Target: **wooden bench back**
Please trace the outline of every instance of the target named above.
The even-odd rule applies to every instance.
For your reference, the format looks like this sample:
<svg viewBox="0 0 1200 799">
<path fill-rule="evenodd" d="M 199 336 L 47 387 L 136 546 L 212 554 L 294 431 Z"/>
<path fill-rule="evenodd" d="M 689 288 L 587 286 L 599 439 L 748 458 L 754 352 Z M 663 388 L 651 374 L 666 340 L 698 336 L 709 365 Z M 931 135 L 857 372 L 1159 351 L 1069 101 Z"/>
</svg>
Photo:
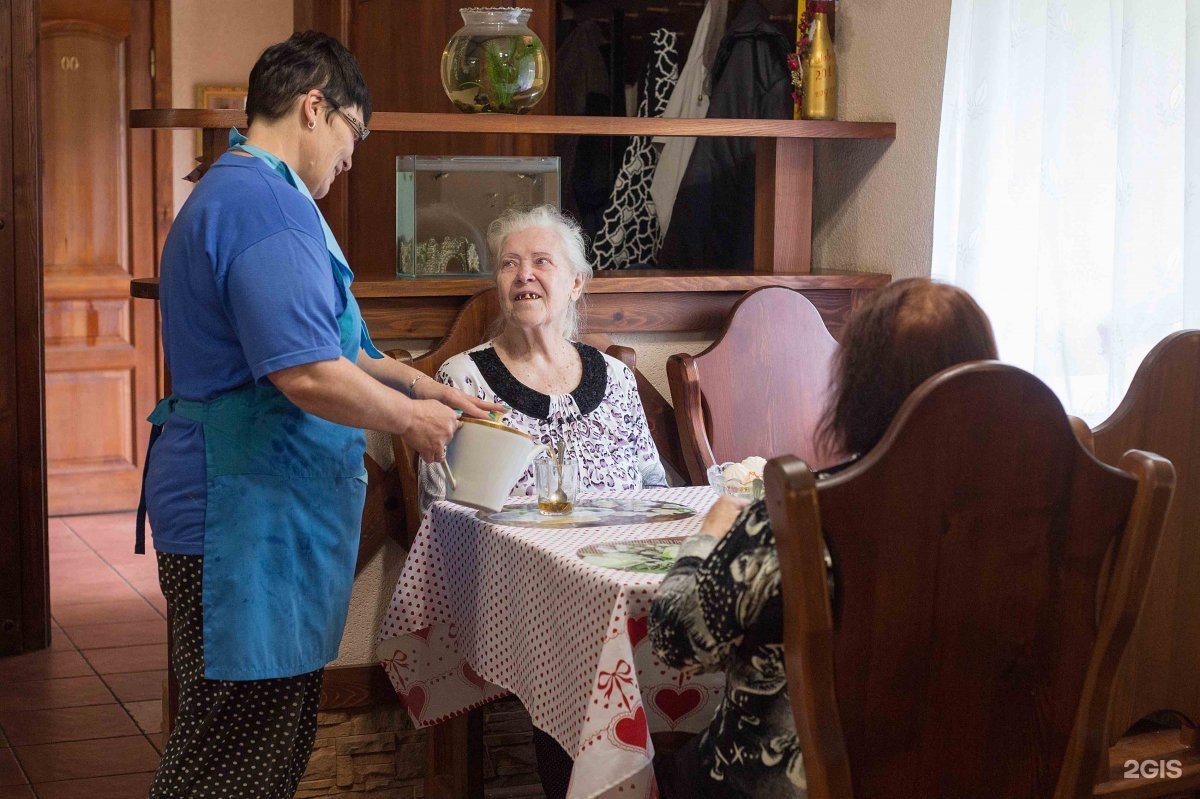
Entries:
<svg viewBox="0 0 1200 799">
<path fill-rule="evenodd" d="M 667 372 L 688 480 L 697 485 L 707 484 L 706 471 L 710 465 L 757 455 L 768 458 L 791 453 L 816 466 L 824 465 L 814 437 L 825 410 L 836 343 L 813 304 L 800 293 L 781 287 L 766 287 L 749 292 L 734 305 L 724 327 L 712 345 L 698 355 L 677 354 L 668 359 Z"/>
<path fill-rule="evenodd" d="M 1145 602 L 1115 688 L 1109 741 L 1116 741 L 1133 723 L 1156 711 L 1169 710 L 1182 714 L 1193 726 L 1200 724 L 1200 329 L 1173 333 L 1157 345 L 1142 362 L 1123 401 L 1109 418 L 1095 428 L 1092 434 L 1096 456 L 1106 463 L 1116 463 L 1128 449 L 1152 450 L 1173 462 L 1178 482 Z"/>
<path fill-rule="evenodd" d="M 1029 373 L 991 361 L 953 367 L 923 383 L 901 408 L 881 443 L 861 461 L 817 486 L 804 463 L 788 456 L 769 463 L 766 484 L 784 589 L 787 677 L 812 797 L 1019 797 L 1088 796 L 1104 750 L 1103 730 L 1112 680 L 1144 589 L 1172 482 L 1171 465 L 1138 452 L 1121 462 L 1138 477 L 1098 463 L 1075 439 L 1062 406 L 1048 388 Z M 828 596 L 822 542 L 833 556 L 834 598 Z M 1108 584 L 1104 608 L 1098 607 L 1098 586 Z M 1118 553 L 1109 581 L 1111 550 Z"/>
</svg>

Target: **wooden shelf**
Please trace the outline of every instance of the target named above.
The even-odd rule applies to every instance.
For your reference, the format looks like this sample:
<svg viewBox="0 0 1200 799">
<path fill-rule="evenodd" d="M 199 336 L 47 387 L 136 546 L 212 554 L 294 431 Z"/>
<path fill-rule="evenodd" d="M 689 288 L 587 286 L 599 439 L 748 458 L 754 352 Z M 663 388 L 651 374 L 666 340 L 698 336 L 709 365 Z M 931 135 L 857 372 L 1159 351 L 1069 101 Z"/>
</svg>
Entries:
<svg viewBox="0 0 1200 799">
<path fill-rule="evenodd" d="M 765 286 L 782 286 L 798 290 L 858 290 L 880 288 L 891 280 L 887 274 L 828 271 L 808 274 L 767 274 L 716 272 L 678 272 L 670 270 L 627 270 L 618 272 L 601 272 L 596 275 L 589 285 L 587 295 L 667 293 L 742 292 Z M 495 285 L 491 277 L 431 277 L 427 278 L 400 278 L 382 281 L 355 281 L 353 289 L 357 299 L 397 299 L 443 297 L 468 297 Z M 130 294 L 135 298 L 158 299 L 158 280 L 151 278 L 130 280 Z"/>
<path fill-rule="evenodd" d="M 568 135 L 627 136 L 633 135 L 714 137 L 719 136 L 796 139 L 894 139 L 896 134 L 895 122 L 761 120 L 755 119 L 683 119 L 533 115 L 377 112 L 371 116 L 371 131 L 457 133 L 559 134 Z M 235 110 L 169 109 L 140 109 L 130 111 L 130 126 L 134 128 L 178 129 L 246 127 L 245 112 Z"/>
<path fill-rule="evenodd" d="M 783 286 L 796 289 L 842 289 L 877 288 L 887 284 L 890 276 L 866 273 L 763 274 L 719 272 L 678 272 L 671 270 L 623 270 L 597 273 L 589 285 L 587 295 L 619 294 L 722 292 L 743 292 L 765 286 Z M 469 296 L 495 284 L 491 277 L 449 278 L 430 277 L 426 278 L 399 278 L 387 281 L 356 281 L 354 285 L 355 297 L 363 298 Z"/>
<path fill-rule="evenodd" d="M 621 333 L 657 332 L 666 333 L 714 331 L 722 325 L 730 308 L 745 291 L 765 286 L 784 286 L 802 292 L 818 309 L 836 338 L 859 297 L 889 283 L 889 274 L 838 272 L 803 274 L 704 273 L 663 270 L 632 270 L 627 272 L 598 274 L 591 282 L 583 308 L 588 332 Z M 468 297 L 495 284 L 490 277 L 469 278 L 411 278 L 377 281 L 355 281 L 354 290 L 371 335 L 380 340 L 409 339 L 436 339 L 444 336 Z M 158 284 L 156 279 L 137 279 L 130 282 L 130 293 L 135 298 L 158 299 Z"/>
</svg>

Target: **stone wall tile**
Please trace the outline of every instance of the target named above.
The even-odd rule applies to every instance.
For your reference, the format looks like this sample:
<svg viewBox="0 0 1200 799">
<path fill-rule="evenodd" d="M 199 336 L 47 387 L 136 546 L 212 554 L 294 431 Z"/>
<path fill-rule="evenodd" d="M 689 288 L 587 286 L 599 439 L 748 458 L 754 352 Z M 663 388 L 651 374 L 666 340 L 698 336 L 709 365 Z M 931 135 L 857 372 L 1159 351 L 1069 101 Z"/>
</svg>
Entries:
<svg viewBox="0 0 1200 799">
<path fill-rule="evenodd" d="M 338 755 L 355 755 L 368 753 L 391 752 L 396 749 L 396 733 L 390 732 L 377 732 L 372 734 L 352 735 L 336 739 L 336 751 Z"/>
</svg>

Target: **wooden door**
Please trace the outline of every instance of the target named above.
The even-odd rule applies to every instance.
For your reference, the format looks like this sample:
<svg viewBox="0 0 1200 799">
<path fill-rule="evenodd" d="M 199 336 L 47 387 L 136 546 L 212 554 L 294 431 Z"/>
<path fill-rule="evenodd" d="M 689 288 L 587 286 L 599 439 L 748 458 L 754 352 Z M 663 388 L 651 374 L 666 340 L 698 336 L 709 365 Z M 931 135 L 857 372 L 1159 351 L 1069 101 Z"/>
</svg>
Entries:
<svg viewBox="0 0 1200 799">
<path fill-rule="evenodd" d="M 136 508 L 148 427 L 144 420 L 153 407 L 157 382 L 155 308 L 129 298 L 129 278 L 154 275 L 151 134 L 127 128 L 128 109 L 152 106 L 150 64 L 151 17 L 149 0 L 43 0 L 40 31 L 40 85 L 43 156 L 42 183 L 48 498 L 51 515 L 125 510 Z"/>
</svg>

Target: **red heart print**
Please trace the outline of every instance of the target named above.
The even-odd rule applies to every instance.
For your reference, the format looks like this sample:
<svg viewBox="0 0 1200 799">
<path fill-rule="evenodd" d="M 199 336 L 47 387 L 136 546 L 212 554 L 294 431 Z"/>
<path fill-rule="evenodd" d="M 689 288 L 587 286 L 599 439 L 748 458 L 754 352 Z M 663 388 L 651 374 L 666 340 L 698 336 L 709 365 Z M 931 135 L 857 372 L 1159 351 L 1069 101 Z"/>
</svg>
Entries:
<svg viewBox="0 0 1200 799">
<path fill-rule="evenodd" d="M 703 699 L 702 691 L 694 687 L 689 687 L 679 691 L 669 687 L 664 687 L 655 692 L 653 699 L 655 707 L 674 723 L 699 707 Z"/>
<path fill-rule="evenodd" d="M 618 742 L 637 749 L 645 750 L 648 736 L 648 728 L 643 707 L 639 706 L 634 714 L 619 719 L 614 726 L 613 731 Z"/>
<path fill-rule="evenodd" d="M 485 686 L 485 680 L 473 670 L 473 668 L 465 660 L 461 667 L 461 671 L 464 678 L 482 691 Z"/>
<path fill-rule="evenodd" d="M 647 636 L 648 628 L 648 617 L 641 617 L 636 619 L 632 618 L 627 619 L 627 629 L 631 644 L 631 648 L 636 648 L 639 643 Z"/>
<path fill-rule="evenodd" d="M 415 686 L 406 693 L 402 695 L 402 699 L 411 716 L 418 721 L 421 719 L 421 715 L 426 701 L 426 695 L 424 689 L 419 685 Z"/>
<path fill-rule="evenodd" d="M 422 639 L 427 641 L 431 632 L 432 627 L 428 626 L 412 633 L 412 635 L 419 637 Z"/>
</svg>

